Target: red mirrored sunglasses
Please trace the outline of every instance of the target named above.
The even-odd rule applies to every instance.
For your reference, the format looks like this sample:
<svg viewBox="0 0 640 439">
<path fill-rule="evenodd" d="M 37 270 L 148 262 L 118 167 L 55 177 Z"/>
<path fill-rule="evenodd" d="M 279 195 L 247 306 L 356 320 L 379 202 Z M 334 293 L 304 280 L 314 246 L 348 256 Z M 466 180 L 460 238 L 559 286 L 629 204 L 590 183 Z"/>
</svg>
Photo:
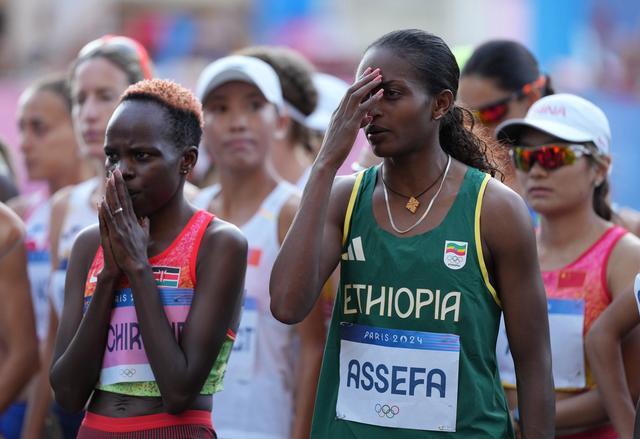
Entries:
<svg viewBox="0 0 640 439">
<path fill-rule="evenodd" d="M 564 166 L 574 164 L 579 157 L 592 154 L 586 146 L 582 144 L 558 143 L 553 143 L 534 147 L 526 146 L 517 146 L 510 148 L 510 154 L 516 168 L 525 172 L 529 172 L 536 162 L 546 170 L 554 170 Z"/>
<path fill-rule="evenodd" d="M 508 104 L 512 101 L 528 95 L 535 89 L 540 89 L 546 84 L 546 77 L 542 75 L 537 79 L 530 83 L 525 84 L 521 89 L 504 98 L 478 108 L 472 111 L 475 117 L 483 124 L 487 124 L 500 122 L 506 115 L 509 109 Z"/>
</svg>

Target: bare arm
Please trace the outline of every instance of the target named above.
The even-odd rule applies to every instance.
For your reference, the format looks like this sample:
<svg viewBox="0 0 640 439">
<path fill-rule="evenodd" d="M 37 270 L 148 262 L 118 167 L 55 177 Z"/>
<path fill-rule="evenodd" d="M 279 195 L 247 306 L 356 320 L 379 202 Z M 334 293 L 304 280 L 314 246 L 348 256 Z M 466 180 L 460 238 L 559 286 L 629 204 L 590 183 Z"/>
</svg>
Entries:
<svg viewBox="0 0 640 439">
<path fill-rule="evenodd" d="M 364 100 L 381 81 L 378 71 L 367 69 L 363 77 L 350 87 L 332 118 L 328 131 L 304 191 L 299 211 L 283 244 L 273 267 L 270 281 L 271 311 L 278 320 L 290 324 L 301 322 L 311 311 L 324 285 L 340 259 L 343 220 L 349 194 L 354 181 L 353 177 L 336 180 L 336 185 L 332 187 L 337 171 L 348 155 L 369 108 L 381 98 L 382 91 Z"/>
<path fill-rule="evenodd" d="M 61 406 L 72 412 L 80 411 L 85 405 L 98 380 L 108 333 L 108 326 L 110 321 L 116 277 L 108 275 L 104 269 L 97 277 L 96 288 L 85 313 L 83 313 L 85 283 L 90 266 L 99 245 L 100 234 L 96 225 L 80 233 L 74 244 L 68 266 L 65 288 L 64 304 L 56 339 L 50 376 L 50 380 L 56 399 Z"/>
<path fill-rule="evenodd" d="M 7 351 L 0 366 L 0 414 L 10 405 L 38 367 L 38 352 L 34 317 L 29 284 L 26 267 L 26 251 L 24 245 L 24 232 L 18 217 L 0 203 L 0 298 L 2 305 L 0 309 L 0 338 Z"/>
<path fill-rule="evenodd" d="M 527 210 L 521 198 L 497 181 L 491 179 L 487 188 L 481 214 L 481 232 L 487 251 L 485 258 L 502 304 L 507 332 L 516 370 L 519 407 L 523 439 L 554 438 L 554 391 L 552 375 L 546 297 L 538 263 L 534 230 Z"/>
<path fill-rule="evenodd" d="M 106 218 L 108 237 L 115 261 L 129 280 L 133 294 L 135 308 L 147 356 L 162 398 L 165 409 L 170 413 L 179 413 L 185 410 L 199 394 L 232 325 L 237 322 L 241 307 L 247 260 L 247 242 L 240 230 L 228 223 L 216 219 L 211 223 L 203 236 L 197 258 L 196 274 L 197 282 L 192 303 L 179 341 L 177 340 L 165 314 L 158 288 L 147 255 L 148 221 L 141 226 L 136 217 L 121 173 L 116 169 L 107 185 L 108 209 L 104 203 L 99 212 Z M 110 213 L 116 211 L 116 196 L 123 211 L 115 217 Z"/>
<path fill-rule="evenodd" d="M 621 344 L 623 337 L 640 323 L 640 317 L 633 293 L 629 292 L 613 302 L 596 320 L 587 336 L 586 348 L 593 373 L 601 391 L 601 396 L 613 426 L 623 439 L 628 439 L 632 437 L 634 424 L 635 409 L 626 378 L 622 356 Z"/>
</svg>

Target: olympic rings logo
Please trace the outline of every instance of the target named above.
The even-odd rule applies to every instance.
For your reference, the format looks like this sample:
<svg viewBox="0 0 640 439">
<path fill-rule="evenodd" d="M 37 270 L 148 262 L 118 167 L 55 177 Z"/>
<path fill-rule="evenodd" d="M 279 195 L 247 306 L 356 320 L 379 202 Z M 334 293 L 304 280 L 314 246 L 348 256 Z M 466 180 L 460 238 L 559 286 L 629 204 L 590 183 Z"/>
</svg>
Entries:
<svg viewBox="0 0 640 439">
<path fill-rule="evenodd" d="M 463 258 L 456 255 L 450 254 L 448 254 L 447 257 L 447 262 L 454 264 L 458 264 L 462 263 L 463 259 Z"/>
<path fill-rule="evenodd" d="M 134 369 L 125 368 L 120 371 L 120 374 L 127 377 L 131 378 L 136 372 L 136 370 Z"/>
<path fill-rule="evenodd" d="M 387 404 L 382 405 L 377 403 L 375 406 L 375 410 L 379 417 L 386 417 L 390 419 L 394 418 L 394 417 L 400 413 L 400 410 L 398 406 L 394 405 L 391 406 Z"/>
</svg>

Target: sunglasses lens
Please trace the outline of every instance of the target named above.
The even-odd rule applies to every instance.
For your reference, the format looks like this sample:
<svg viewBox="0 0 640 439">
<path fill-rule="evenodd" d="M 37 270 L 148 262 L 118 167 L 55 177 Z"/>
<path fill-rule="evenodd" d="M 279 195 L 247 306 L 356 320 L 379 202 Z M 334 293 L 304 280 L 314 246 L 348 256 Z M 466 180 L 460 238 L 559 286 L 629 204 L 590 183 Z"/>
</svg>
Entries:
<svg viewBox="0 0 640 439">
<path fill-rule="evenodd" d="M 545 145 L 537 148 L 517 147 L 513 148 L 513 156 L 515 167 L 520 170 L 528 172 L 536 161 L 543 169 L 552 170 L 575 163 L 577 156 L 573 149 L 568 145 L 559 145 L 553 144 L 551 145 Z"/>
<path fill-rule="evenodd" d="M 508 103 L 503 103 L 480 109 L 475 112 L 478 118 L 481 122 L 485 124 L 498 122 L 498 121 L 502 120 L 508 111 Z"/>
</svg>

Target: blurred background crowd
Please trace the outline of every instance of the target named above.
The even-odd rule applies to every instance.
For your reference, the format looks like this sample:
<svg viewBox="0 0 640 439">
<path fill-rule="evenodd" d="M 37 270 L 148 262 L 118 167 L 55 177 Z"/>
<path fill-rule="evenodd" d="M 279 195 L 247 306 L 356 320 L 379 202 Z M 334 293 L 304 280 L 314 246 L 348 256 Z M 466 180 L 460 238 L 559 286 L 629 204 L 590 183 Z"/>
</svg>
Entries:
<svg viewBox="0 0 640 439">
<path fill-rule="evenodd" d="M 553 78 L 556 91 L 578 93 L 599 105 L 609 117 L 613 136 L 612 153 L 614 168 L 612 175 L 613 202 L 640 209 L 640 200 L 635 184 L 636 167 L 640 160 L 640 132 L 636 125 L 640 118 L 640 6 L 636 0 L 495 0 L 471 1 L 401 0 L 393 2 L 378 0 L 140 0 L 2 0 L 0 4 L 0 136 L 12 150 L 22 192 L 38 187 L 26 180 L 17 143 L 16 106 L 21 91 L 35 79 L 49 72 L 64 72 L 84 43 L 107 33 L 127 35 L 138 40 L 149 50 L 159 77 L 173 79 L 193 89 L 198 75 L 209 62 L 247 45 L 272 44 L 288 46 L 302 53 L 321 71 L 336 75 L 350 82 L 357 62 L 366 45 L 379 36 L 393 29 L 416 27 L 441 35 L 462 61 L 479 43 L 496 38 L 512 39 L 525 43 L 539 60 L 542 70 Z"/>
</svg>

